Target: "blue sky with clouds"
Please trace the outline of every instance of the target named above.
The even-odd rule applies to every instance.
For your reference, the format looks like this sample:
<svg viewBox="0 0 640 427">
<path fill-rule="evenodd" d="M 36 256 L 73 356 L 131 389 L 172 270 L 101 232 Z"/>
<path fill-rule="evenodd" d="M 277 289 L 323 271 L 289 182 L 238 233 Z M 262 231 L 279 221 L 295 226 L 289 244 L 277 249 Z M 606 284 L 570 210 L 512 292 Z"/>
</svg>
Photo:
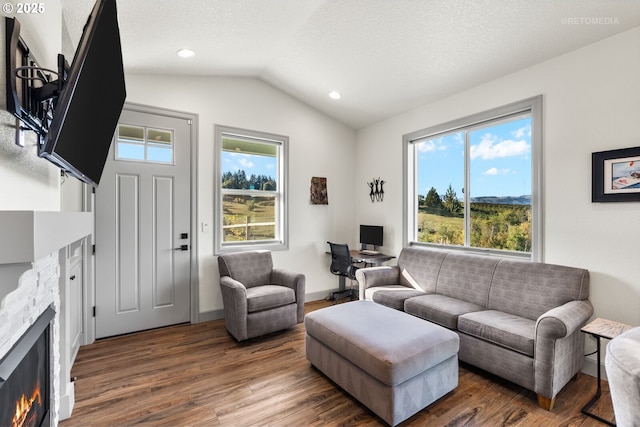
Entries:
<svg viewBox="0 0 640 427">
<path fill-rule="evenodd" d="M 264 175 L 272 177 L 275 181 L 277 177 L 277 161 L 276 157 L 270 156 L 263 156 L 226 151 L 222 150 L 222 173 L 229 172 L 234 173 L 239 170 L 244 170 L 248 179 L 252 175 Z"/>
<path fill-rule="evenodd" d="M 531 194 L 531 118 L 521 118 L 510 121 L 469 130 L 470 184 L 470 197 L 503 196 L 522 196 Z M 463 199 L 464 175 L 464 132 L 456 132 L 423 141 L 418 146 L 418 194 L 425 196 L 432 186 L 442 198 L 451 183 L 459 199 Z"/>
</svg>

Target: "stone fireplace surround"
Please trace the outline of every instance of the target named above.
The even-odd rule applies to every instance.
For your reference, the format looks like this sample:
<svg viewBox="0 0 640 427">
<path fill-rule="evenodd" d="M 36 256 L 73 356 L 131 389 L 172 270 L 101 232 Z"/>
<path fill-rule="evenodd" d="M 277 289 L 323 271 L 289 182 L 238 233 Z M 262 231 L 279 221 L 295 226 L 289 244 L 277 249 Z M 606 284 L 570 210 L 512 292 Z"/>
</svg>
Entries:
<svg viewBox="0 0 640 427">
<path fill-rule="evenodd" d="M 0 359 L 4 357 L 18 340 L 48 307 L 52 306 L 56 313 L 51 325 L 51 403 L 51 425 L 56 426 L 60 420 L 70 416 L 74 399 L 73 384 L 70 378 L 69 347 L 66 320 L 69 308 L 63 299 L 68 280 L 61 273 L 67 269 L 68 246 L 93 234 L 93 213 L 74 212 L 0 211 L 0 239 L 2 243 L 0 250 Z"/>
</svg>

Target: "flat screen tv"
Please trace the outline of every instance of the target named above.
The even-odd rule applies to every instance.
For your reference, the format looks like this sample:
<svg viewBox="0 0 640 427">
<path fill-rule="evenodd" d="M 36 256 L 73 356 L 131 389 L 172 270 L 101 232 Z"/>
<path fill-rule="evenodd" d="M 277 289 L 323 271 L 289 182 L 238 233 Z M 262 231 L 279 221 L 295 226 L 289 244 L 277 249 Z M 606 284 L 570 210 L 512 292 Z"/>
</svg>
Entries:
<svg viewBox="0 0 640 427">
<path fill-rule="evenodd" d="M 44 142 L 40 148 L 39 154 L 82 181 L 95 186 L 99 183 L 113 137 L 126 97 L 126 93 L 120 37 L 115 0 L 97 0 L 85 26 L 65 83 L 58 97 L 53 114 L 53 118 Z"/>
<path fill-rule="evenodd" d="M 374 247 L 374 250 L 379 247 L 383 246 L 383 226 L 364 225 L 360 225 L 360 242 L 363 249 L 370 245 Z"/>
</svg>

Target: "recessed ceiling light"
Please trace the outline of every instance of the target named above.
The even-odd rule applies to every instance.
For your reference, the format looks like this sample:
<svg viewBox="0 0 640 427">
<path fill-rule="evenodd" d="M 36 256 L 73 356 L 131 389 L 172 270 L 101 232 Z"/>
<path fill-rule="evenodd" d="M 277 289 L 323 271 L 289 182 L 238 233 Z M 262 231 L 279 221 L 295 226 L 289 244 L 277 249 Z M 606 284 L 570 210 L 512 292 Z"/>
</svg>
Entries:
<svg viewBox="0 0 640 427">
<path fill-rule="evenodd" d="M 177 51 L 177 55 L 182 58 L 189 58 L 195 56 L 195 52 L 193 50 L 189 49 L 180 49 L 182 50 Z"/>
<path fill-rule="evenodd" d="M 329 93 L 329 97 L 335 100 L 341 99 L 342 95 L 338 92 L 337 91 L 333 91 Z"/>
</svg>

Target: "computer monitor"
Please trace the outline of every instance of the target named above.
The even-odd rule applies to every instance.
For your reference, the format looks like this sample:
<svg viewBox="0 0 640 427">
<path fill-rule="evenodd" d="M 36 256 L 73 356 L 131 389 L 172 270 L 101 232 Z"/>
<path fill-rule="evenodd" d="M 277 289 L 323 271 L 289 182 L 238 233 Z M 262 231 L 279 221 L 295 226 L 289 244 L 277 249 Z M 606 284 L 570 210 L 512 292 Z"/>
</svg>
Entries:
<svg viewBox="0 0 640 427">
<path fill-rule="evenodd" d="M 361 249 L 366 249 L 370 246 L 373 246 L 373 250 L 377 250 L 378 247 L 383 246 L 383 226 L 364 225 L 360 225 L 360 237 Z"/>
</svg>

